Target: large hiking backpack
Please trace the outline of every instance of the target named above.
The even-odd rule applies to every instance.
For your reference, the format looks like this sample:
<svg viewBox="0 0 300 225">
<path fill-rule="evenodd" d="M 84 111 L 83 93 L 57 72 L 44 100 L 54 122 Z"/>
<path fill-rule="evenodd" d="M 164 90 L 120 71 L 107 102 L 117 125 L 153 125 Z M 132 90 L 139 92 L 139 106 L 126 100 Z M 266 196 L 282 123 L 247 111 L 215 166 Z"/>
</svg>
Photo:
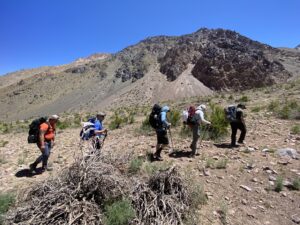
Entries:
<svg viewBox="0 0 300 225">
<path fill-rule="evenodd" d="M 161 115 L 161 107 L 157 104 L 156 104 L 152 107 L 152 111 L 150 115 L 149 116 L 149 122 L 152 128 L 157 129 L 161 127 L 162 126 Z"/>
<path fill-rule="evenodd" d="M 230 122 L 234 122 L 236 121 L 236 117 L 237 107 L 234 105 L 230 105 L 224 108 L 224 110 L 225 116 L 228 121 L 228 122 L 232 123 Z"/>
<path fill-rule="evenodd" d="M 82 128 L 80 132 L 80 136 L 82 140 L 90 140 L 88 139 L 95 135 L 95 126 L 96 118 L 94 117 L 90 117 L 92 118 L 89 118 L 87 122 L 82 122 Z"/>
<path fill-rule="evenodd" d="M 41 124 L 46 122 L 47 120 L 47 118 L 45 117 L 40 117 L 40 118 L 33 120 L 29 126 L 28 139 L 28 143 L 38 143 L 39 139 L 40 126 Z"/>
<path fill-rule="evenodd" d="M 194 106 L 190 106 L 187 111 L 188 111 L 188 117 L 186 123 L 189 125 L 195 125 L 197 122 L 195 116 L 196 112 L 196 108 Z"/>
</svg>

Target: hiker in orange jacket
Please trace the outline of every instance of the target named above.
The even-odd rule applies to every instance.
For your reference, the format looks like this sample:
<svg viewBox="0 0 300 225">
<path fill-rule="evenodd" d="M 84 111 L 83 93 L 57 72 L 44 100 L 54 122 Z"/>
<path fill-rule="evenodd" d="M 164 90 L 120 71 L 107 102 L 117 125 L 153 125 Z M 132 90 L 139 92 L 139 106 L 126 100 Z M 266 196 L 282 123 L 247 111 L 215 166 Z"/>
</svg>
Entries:
<svg viewBox="0 0 300 225">
<path fill-rule="evenodd" d="M 47 122 L 41 124 L 40 127 L 39 140 L 37 144 L 37 145 L 40 150 L 42 154 L 36 159 L 34 163 L 30 164 L 30 168 L 31 172 L 33 171 L 37 172 L 37 165 L 42 162 L 42 172 L 46 171 L 44 170 L 49 170 L 48 165 L 48 159 L 50 155 L 51 151 L 51 150 L 54 146 L 54 143 L 56 131 L 56 124 L 60 116 L 56 115 L 51 115 L 53 116 L 50 116 Z"/>
</svg>

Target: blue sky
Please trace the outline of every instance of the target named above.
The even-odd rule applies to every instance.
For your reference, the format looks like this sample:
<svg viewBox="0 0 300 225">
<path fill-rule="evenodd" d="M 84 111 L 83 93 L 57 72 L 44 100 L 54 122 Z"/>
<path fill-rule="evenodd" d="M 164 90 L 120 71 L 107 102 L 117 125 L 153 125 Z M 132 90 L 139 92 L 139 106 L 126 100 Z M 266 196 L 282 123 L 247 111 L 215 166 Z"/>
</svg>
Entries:
<svg viewBox="0 0 300 225">
<path fill-rule="evenodd" d="M 68 63 L 80 57 L 84 57 L 97 52 L 114 53 L 147 37 L 158 35 L 180 35 L 194 32 L 202 27 L 231 29 L 255 40 L 277 47 L 284 46 L 293 48 L 300 43 L 300 0 L 212 0 L 208 1 L 192 0 L 111 0 L 104 1 L 100 0 L 0 0 L 0 75 L 17 70 L 49 65 L 56 65 Z"/>
</svg>

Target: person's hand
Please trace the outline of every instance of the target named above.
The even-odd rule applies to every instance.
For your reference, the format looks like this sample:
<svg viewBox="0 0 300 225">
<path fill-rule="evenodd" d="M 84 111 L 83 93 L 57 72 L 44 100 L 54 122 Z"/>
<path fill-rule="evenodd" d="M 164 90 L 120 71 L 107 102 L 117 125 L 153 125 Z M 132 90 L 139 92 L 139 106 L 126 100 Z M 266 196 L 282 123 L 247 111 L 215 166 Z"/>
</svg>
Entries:
<svg viewBox="0 0 300 225">
<path fill-rule="evenodd" d="M 168 129 L 170 129 L 171 125 L 171 123 L 168 123 L 167 126 Z"/>
</svg>

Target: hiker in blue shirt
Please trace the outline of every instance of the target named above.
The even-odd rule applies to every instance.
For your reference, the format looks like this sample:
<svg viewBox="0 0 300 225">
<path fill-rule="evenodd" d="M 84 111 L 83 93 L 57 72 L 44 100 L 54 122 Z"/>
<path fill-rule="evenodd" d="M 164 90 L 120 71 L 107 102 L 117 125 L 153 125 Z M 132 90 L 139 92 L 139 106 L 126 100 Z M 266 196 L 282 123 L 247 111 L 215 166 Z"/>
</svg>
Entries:
<svg viewBox="0 0 300 225">
<path fill-rule="evenodd" d="M 154 154 L 154 158 L 157 160 L 162 160 L 161 155 L 161 153 L 164 147 L 166 147 L 169 143 L 169 141 L 167 135 L 167 129 L 169 129 L 171 125 L 172 124 L 167 121 L 167 112 L 171 111 L 169 110 L 171 109 L 167 106 L 163 106 L 165 107 L 162 107 L 160 115 L 161 124 L 160 124 L 159 128 L 156 129 L 157 139 L 156 151 Z"/>
<path fill-rule="evenodd" d="M 106 114 L 102 112 L 101 112 L 96 115 L 95 128 L 94 133 L 97 138 L 96 149 L 100 149 L 101 146 L 100 143 L 104 139 L 107 134 L 107 129 L 105 129 L 103 125 L 103 121 L 105 118 Z"/>
</svg>

